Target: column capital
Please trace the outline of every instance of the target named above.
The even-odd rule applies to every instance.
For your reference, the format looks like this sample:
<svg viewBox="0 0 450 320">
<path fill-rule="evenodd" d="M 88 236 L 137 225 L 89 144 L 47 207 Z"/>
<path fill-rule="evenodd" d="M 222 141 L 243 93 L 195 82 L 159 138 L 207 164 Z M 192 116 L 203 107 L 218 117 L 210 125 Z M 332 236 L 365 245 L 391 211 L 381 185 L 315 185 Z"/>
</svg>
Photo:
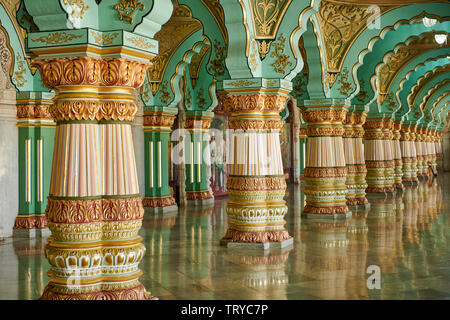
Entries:
<svg viewBox="0 0 450 320">
<path fill-rule="evenodd" d="M 171 127 L 172 127 L 176 117 L 178 113 L 178 108 L 173 108 L 166 107 L 162 108 L 156 108 L 150 112 L 150 108 L 146 108 L 143 115 L 144 121 L 144 130 L 151 129 L 157 129 L 152 131 L 158 131 L 159 128 L 162 131 L 167 131 L 167 130 L 171 131 Z"/>
<path fill-rule="evenodd" d="M 192 130 L 193 129 L 200 129 L 205 130 L 209 129 L 212 122 L 214 116 L 214 112 L 200 111 L 190 111 L 186 112 L 186 119 L 184 124 L 184 128 Z"/>
<path fill-rule="evenodd" d="M 34 121 L 32 122 L 38 121 L 39 124 L 42 124 L 41 120 L 53 120 L 50 111 L 50 107 L 53 103 L 54 92 L 33 92 L 27 91 L 25 92 L 17 92 L 16 97 L 17 113 L 17 117 L 20 123 L 25 121 L 27 122 Z"/>
</svg>

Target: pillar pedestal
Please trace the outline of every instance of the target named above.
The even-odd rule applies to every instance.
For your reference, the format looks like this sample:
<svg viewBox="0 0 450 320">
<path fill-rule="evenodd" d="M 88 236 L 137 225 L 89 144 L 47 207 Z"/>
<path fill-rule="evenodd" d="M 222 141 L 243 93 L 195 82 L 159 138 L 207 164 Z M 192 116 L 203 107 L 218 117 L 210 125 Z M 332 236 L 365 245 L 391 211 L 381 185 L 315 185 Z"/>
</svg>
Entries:
<svg viewBox="0 0 450 320">
<path fill-rule="evenodd" d="M 308 123 L 307 130 L 308 141 L 306 157 L 305 171 L 304 175 L 306 183 L 304 191 L 306 198 L 306 205 L 302 214 L 309 218 L 348 219 L 352 215 L 346 203 L 346 197 L 348 193 L 346 183 L 347 170 L 345 161 L 343 140 L 342 137 L 344 133 L 343 123 L 346 117 L 348 106 L 333 100 L 334 101 L 324 101 L 323 105 L 317 105 L 315 101 L 313 106 L 310 101 L 304 101 L 304 105 L 302 108 L 302 118 Z"/>
<path fill-rule="evenodd" d="M 272 247 L 280 248 L 292 245 L 292 239 L 285 227 L 285 216 L 288 209 L 284 199 L 286 187 L 283 171 L 279 135 L 283 123 L 279 114 L 285 107 L 289 91 L 282 88 L 270 90 L 270 92 L 256 88 L 238 90 L 225 88 L 229 85 L 225 82 L 224 86 L 227 93 L 224 99 L 224 105 L 227 111 L 231 113 L 228 126 L 231 130 L 229 156 L 227 157 L 229 168 L 229 176 L 227 182 L 227 188 L 230 199 L 227 205 L 226 211 L 228 215 L 228 229 L 221 243 L 230 247 L 243 247 L 265 249 Z"/>
</svg>

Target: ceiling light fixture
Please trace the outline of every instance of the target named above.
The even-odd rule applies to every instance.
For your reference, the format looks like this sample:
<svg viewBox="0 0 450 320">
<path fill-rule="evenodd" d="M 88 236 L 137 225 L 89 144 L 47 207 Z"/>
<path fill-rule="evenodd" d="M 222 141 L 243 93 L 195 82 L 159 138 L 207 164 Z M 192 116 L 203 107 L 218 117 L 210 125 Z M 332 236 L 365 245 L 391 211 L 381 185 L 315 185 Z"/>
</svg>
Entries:
<svg viewBox="0 0 450 320">
<path fill-rule="evenodd" d="M 447 35 L 445 34 L 436 34 L 435 36 L 435 40 L 438 44 L 442 45 L 443 44 L 447 41 Z"/>
<path fill-rule="evenodd" d="M 423 20 L 423 24 L 427 27 L 431 27 L 435 25 L 437 21 L 436 19 L 428 18 L 429 17 L 424 17 Z"/>
</svg>

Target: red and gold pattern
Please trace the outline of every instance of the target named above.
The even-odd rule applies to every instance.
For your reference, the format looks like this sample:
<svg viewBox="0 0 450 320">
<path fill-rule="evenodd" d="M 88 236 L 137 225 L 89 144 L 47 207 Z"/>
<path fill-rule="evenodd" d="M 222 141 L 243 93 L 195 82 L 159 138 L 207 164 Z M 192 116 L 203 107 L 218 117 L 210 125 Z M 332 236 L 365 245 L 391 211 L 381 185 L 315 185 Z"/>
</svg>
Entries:
<svg viewBox="0 0 450 320">
<path fill-rule="evenodd" d="M 22 216 L 21 216 L 20 215 L 16 217 L 13 229 L 42 229 L 47 228 L 47 219 L 45 215 Z"/>
<path fill-rule="evenodd" d="M 172 127 L 173 124 L 175 119 L 175 116 L 157 115 L 152 115 L 144 114 L 144 126 L 155 127 Z"/>
<path fill-rule="evenodd" d="M 43 83 L 47 88 L 54 89 L 63 86 L 75 86 L 86 85 L 90 86 L 121 87 L 139 88 L 145 80 L 146 72 L 150 65 L 149 63 L 144 63 L 128 60 L 121 58 L 104 58 L 82 57 L 77 57 L 73 58 L 63 58 L 43 60 L 34 60 L 34 65 L 39 69 Z"/>
<path fill-rule="evenodd" d="M 223 97 L 224 106 L 227 112 L 234 113 L 246 112 L 250 111 L 257 112 L 266 112 L 279 113 L 285 108 L 287 99 L 290 98 L 286 95 L 276 94 L 228 94 Z"/>
<path fill-rule="evenodd" d="M 187 118 L 184 125 L 185 129 L 202 129 L 204 130 L 209 129 L 210 126 L 212 122 L 212 119 L 210 118 Z"/>
<path fill-rule="evenodd" d="M 52 115 L 50 113 L 50 106 L 48 105 L 18 105 L 17 108 L 17 118 L 20 119 L 47 119 L 51 120 L 52 119 Z"/>
<path fill-rule="evenodd" d="M 228 240 L 235 242 L 259 243 L 270 242 L 279 242 L 290 239 L 291 237 L 287 231 L 288 230 L 275 230 L 253 231 L 244 231 L 228 228 L 228 229 L 223 239 Z"/>
<path fill-rule="evenodd" d="M 145 197 L 143 200 L 143 206 L 146 207 L 164 207 L 177 205 L 176 204 L 175 198 L 171 196 L 166 196 L 168 197 Z"/>
<path fill-rule="evenodd" d="M 321 110 L 323 109 L 315 110 L 308 110 L 302 111 L 302 117 L 305 122 L 310 123 L 320 123 L 327 122 L 342 123 L 346 120 L 347 107 L 332 107 L 334 108 L 326 107 L 322 107 L 327 109 Z"/>
<path fill-rule="evenodd" d="M 186 199 L 189 200 L 202 200 L 209 199 L 213 198 L 213 196 L 209 190 L 205 190 L 207 191 L 186 191 Z"/>
<path fill-rule="evenodd" d="M 244 177 L 230 176 L 227 181 L 227 190 L 246 191 L 263 191 L 286 190 L 286 181 L 283 176 L 277 177 Z"/>
<path fill-rule="evenodd" d="M 284 122 L 280 120 L 267 120 L 247 119 L 229 119 L 229 128 L 235 130 L 245 130 L 243 131 L 252 130 L 280 130 L 283 128 Z"/>
</svg>

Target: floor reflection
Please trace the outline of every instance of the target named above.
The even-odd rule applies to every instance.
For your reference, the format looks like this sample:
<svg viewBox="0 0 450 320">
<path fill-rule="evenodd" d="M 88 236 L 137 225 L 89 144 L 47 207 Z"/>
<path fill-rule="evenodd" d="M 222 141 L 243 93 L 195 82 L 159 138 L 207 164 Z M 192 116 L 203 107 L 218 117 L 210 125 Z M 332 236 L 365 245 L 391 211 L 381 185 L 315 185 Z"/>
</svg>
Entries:
<svg viewBox="0 0 450 320">
<path fill-rule="evenodd" d="M 283 251 L 262 252 L 220 247 L 219 243 L 226 230 L 227 220 L 225 211 L 226 199 L 218 199 L 213 206 L 198 208 L 183 208 L 177 212 L 145 216 L 140 234 L 144 237 L 147 253 L 140 266 L 144 274 L 139 280 L 154 295 L 162 299 L 444 299 L 450 298 L 450 229 L 449 225 L 450 203 L 450 174 L 444 174 L 431 184 L 425 181 L 414 187 L 409 186 L 392 199 L 370 199 L 371 205 L 370 209 L 353 212 L 352 219 L 345 221 L 330 221 L 301 219 L 301 211 L 304 205 L 304 196 L 299 186 L 289 186 L 289 212 L 286 218 L 288 231 L 294 238 L 294 246 Z M 38 239 L 31 240 L 15 238 L 0 243 L 0 299 L 35 299 L 40 297 L 48 280 L 46 273 L 49 267 L 43 251 L 46 240 Z M 369 289 L 367 285 L 367 268 L 372 265 L 379 266 L 381 273 L 381 289 Z"/>
</svg>

